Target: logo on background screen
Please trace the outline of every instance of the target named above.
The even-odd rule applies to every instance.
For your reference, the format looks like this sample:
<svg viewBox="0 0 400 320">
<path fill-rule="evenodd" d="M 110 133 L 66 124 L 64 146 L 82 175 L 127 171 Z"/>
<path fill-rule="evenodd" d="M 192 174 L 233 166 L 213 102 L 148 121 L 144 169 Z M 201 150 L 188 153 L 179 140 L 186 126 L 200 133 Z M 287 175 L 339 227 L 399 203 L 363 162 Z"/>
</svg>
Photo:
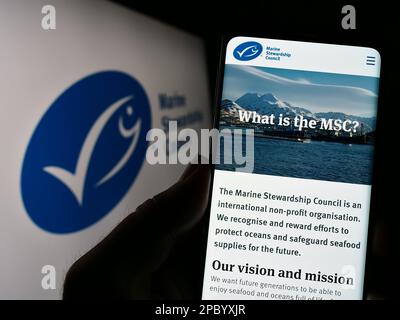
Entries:
<svg viewBox="0 0 400 320">
<path fill-rule="evenodd" d="M 248 41 L 250 42 L 245 42 L 237 46 L 234 50 L 233 54 L 236 59 L 242 61 L 248 61 L 254 59 L 260 55 L 262 51 L 262 46 L 260 43 L 253 41 Z"/>
<path fill-rule="evenodd" d="M 53 233 L 68 233 L 78 231 L 95 223 L 111 211 L 121 200 L 131 187 L 140 170 L 145 157 L 147 147 L 146 134 L 151 126 L 151 117 L 149 101 L 144 90 L 137 80 L 122 72 L 108 71 L 94 74 L 84 78 L 75 83 L 60 95 L 48 109 L 37 126 L 28 145 L 24 159 L 21 177 L 21 189 L 24 205 L 30 217 L 40 228 Z"/>
</svg>

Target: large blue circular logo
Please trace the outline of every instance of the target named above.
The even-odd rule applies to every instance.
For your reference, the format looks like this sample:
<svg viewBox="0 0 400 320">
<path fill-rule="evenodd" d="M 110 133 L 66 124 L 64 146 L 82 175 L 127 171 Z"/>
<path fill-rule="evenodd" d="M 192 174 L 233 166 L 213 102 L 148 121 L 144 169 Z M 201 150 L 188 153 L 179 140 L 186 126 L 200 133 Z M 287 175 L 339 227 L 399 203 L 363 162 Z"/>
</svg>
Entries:
<svg viewBox="0 0 400 320">
<path fill-rule="evenodd" d="M 119 202 L 130 188 L 139 172 L 145 157 L 147 146 L 146 135 L 151 126 L 151 115 L 149 102 L 144 90 L 137 80 L 122 72 L 108 71 L 94 74 L 80 80 L 71 86 L 58 97 L 43 116 L 35 130 L 28 145 L 24 159 L 21 176 L 21 189 L 24 205 L 32 221 L 44 230 L 55 233 L 68 233 L 78 231 L 93 224 L 110 212 Z"/>
</svg>

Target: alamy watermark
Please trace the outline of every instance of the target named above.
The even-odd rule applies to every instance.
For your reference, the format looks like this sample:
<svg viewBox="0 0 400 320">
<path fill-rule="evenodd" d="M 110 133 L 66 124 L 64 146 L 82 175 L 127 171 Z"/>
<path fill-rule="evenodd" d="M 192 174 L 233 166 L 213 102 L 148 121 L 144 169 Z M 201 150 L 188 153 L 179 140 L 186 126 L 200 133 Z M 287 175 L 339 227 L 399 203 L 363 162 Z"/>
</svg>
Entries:
<svg viewBox="0 0 400 320">
<path fill-rule="evenodd" d="M 170 121 L 167 132 L 161 129 L 155 128 L 148 131 L 146 138 L 151 143 L 146 152 L 146 159 L 149 164 L 179 164 L 199 163 L 199 157 L 201 163 L 206 163 L 230 165 L 237 171 L 252 173 L 254 169 L 254 130 L 246 128 L 225 128 L 221 130 L 215 129 L 200 129 L 200 135 L 196 130 L 187 128 L 178 131 L 178 125 L 177 121 Z"/>
<path fill-rule="evenodd" d="M 346 5 L 342 7 L 341 13 L 344 14 L 344 15 L 341 22 L 342 28 L 346 30 L 353 29 L 353 30 L 356 29 L 356 10 L 354 6 L 350 5 Z"/>
<path fill-rule="evenodd" d="M 41 20 L 41 25 L 43 30 L 55 30 L 56 28 L 56 10 L 54 6 L 52 5 L 46 5 L 42 7 L 41 12 L 43 16 Z"/>
</svg>

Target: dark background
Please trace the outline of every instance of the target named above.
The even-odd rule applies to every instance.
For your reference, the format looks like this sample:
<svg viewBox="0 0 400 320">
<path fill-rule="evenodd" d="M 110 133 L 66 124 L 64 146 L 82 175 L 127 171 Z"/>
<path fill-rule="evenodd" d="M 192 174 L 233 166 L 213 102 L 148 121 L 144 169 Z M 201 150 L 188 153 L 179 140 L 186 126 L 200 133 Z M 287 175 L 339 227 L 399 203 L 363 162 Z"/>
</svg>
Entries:
<svg viewBox="0 0 400 320">
<path fill-rule="evenodd" d="M 395 262 L 398 249 L 395 245 L 396 224 L 399 213 L 396 194 L 398 181 L 395 177 L 397 170 L 397 145 L 398 103 L 396 97 L 397 78 L 395 74 L 395 58 L 399 27 L 399 11 L 395 9 L 394 4 L 379 2 L 309 2 L 269 1 L 251 0 L 239 2 L 231 1 L 187 1 L 183 2 L 171 1 L 151 1 L 117 0 L 118 3 L 196 35 L 204 39 L 206 46 L 211 93 L 215 92 L 216 77 L 218 72 L 219 56 L 222 36 L 257 36 L 271 38 L 374 47 L 380 52 L 382 61 L 377 128 L 377 139 L 370 229 L 373 242 L 367 262 L 366 285 L 371 298 L 390 298 L 399 297 L 394 284 L 396 277 Z M 348 3 L 356 8 L 356 30 L 342 30 L 341 22 L 343 15 L 340 10 Z"/>
</svg>

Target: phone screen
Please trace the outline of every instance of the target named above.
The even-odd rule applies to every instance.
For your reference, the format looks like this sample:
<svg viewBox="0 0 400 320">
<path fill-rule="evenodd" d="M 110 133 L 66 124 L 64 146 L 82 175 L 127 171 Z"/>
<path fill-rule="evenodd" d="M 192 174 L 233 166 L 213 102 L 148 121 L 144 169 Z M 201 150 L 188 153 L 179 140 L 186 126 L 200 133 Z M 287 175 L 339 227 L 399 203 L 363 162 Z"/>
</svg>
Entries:
<svg viewBox="0 0 400 320">
<path fill-rule="evenodd" d="M 366 256 L 380 65 L 380 54 L 374 49 L 370 48 L 258 38 L 236 37 L 229 41 L 225 49 L 225 59 L 216 126 L 220 133 L 219 162 L 215 166 L 212 184 L 210 216 L 202 295 L 203 299 L 277 299 L 300 300 L 339 299 L 362 299 Z"/>
</svg>

